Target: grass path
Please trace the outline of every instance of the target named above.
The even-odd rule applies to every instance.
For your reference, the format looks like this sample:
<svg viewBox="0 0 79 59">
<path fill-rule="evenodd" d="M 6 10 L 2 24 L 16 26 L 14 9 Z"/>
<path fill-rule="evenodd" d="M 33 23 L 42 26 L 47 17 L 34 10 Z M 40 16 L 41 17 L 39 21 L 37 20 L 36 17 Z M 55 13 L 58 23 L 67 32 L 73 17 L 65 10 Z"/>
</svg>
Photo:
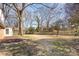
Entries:
<svg viewBox="0 0 79 59">
<path fill-rule="evenodd" d="M 58 35 L 59 36 L 55 35 L 38 35 L 28 34 L 26 35 L 20 36 L 16 36 L 18 37 L 30 39 L 34 40 L 45 39 L 69 39 L 67 40 L 75 39 L 79 39 L 79 36 L 70 36 Z"/>
</svg>

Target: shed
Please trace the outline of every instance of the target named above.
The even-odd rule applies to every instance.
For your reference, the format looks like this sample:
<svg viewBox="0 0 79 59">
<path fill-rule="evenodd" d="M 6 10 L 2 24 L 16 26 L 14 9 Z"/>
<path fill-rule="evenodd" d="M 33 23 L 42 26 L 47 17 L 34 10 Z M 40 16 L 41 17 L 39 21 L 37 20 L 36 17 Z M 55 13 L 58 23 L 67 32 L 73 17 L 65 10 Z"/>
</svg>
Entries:
<svg viewBox="0 0 79 59">
<path fill-rule="evenodd" d="M 4 25 L 0 23 L 0 39 L 3 39 L 5 37 L 4 33 L 4 29 L 5 29 Z"/>
</svg>

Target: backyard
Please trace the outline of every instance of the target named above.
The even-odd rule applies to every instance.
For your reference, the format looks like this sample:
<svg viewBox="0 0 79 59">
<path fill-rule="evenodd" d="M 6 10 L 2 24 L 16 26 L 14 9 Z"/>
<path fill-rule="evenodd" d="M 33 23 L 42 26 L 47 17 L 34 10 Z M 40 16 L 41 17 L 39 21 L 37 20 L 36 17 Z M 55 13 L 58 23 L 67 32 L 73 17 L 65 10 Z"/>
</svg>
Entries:
<svg viewBox="0 0 79 59">
<path fill-rule="evenodd" d="M 0 55 L 13 56 L 78 56 L 79 54 L 79 37 L 77 36 L 78 37 L 74 36 L 63 36 L 49 35 L 36 35 L 30 34 L 30 35 L 16 36 L 13 37 L 14 38 L 16 39 L 11 39 L 12 37 L 10 38 L 6 40 L 2 40 L 0 44 Z"/>
<path fill-rule="evenodd" d="M 79 56 L 79 3 L 75 4 L 77 3 L 0 3 L 0 56 Z"/>
</svg>

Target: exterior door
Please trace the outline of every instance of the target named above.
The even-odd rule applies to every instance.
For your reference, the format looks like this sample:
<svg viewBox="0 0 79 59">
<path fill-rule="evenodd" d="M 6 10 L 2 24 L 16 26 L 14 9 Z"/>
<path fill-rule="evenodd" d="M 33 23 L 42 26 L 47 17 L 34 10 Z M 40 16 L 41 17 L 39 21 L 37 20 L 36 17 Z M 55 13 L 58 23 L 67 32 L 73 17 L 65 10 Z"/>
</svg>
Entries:
<svg viewBox="0 0 79 59">
<path fill-rule="evenodd" d="M 9 29 L 6 29 L 6 34 L 9 35 Z"/>
</svg>

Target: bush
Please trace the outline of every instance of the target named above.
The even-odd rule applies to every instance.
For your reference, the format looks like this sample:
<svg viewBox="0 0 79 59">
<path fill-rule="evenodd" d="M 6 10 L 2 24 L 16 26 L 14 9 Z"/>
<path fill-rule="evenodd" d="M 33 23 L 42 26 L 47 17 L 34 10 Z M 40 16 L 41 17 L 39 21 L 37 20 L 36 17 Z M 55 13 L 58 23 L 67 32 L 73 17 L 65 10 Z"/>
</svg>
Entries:
<svg viewBox="0 0 79 59">
<path fill-rule="evenodd" d="M 39 28 L 36 28 L 35 31 L 38 32 L 39 32 Z"/>
<path fill-rule="evenodd" d="M 35 30 L 33 27 L 29 27 L 27 31 L 26 30 L 26 34 L 33 34 Z"/>
</svg>

